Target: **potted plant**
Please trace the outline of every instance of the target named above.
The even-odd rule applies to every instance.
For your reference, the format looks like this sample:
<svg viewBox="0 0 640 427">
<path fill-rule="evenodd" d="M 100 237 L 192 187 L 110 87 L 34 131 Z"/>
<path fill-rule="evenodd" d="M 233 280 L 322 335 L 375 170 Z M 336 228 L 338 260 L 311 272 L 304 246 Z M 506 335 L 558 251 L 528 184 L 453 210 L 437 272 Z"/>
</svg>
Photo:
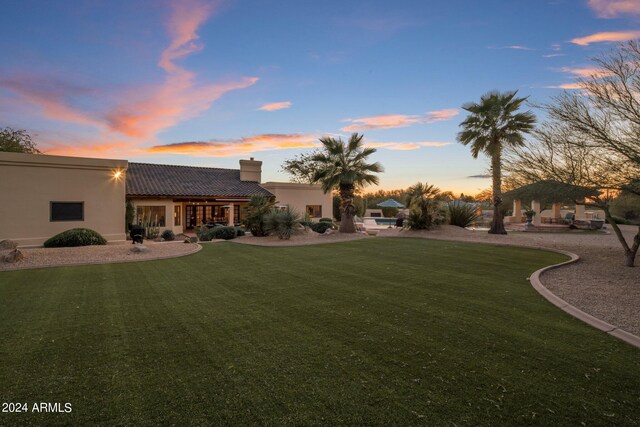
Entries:
<svg viewBox="0 0 640 427">
<path fill-rule="evenodd" d="M 530 208 L 526 208 L 528 209 L 524 210 L 524 214 L 526 217 L 526 224 L 527 226 L 531 226 L 533 225 L 532 222 L 533 218 L 536 214 L 536 212 Z"/>
</svg>

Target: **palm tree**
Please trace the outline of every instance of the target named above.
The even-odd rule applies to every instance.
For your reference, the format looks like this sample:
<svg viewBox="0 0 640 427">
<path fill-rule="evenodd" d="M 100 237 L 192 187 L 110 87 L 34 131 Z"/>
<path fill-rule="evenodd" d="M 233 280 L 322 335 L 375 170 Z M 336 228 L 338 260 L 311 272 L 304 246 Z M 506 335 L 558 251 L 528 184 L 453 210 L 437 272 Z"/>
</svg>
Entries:
<svg viewBox="0 0 640 427">
<path fill-rule="evenodd" d="M 430 229 L 439 223 L 442 219 L 440 215 L 439 208 L 440 202 L 444 200 L 448 197 L 448 193 L 442 193 L 439 188 L 428 184 L 419 182 L 407 189 L 406 205 L 410 207 L 410 214 L 408 220 L 408 227 L 414 229 Z"/>
<path fill-rule="evenodd" d="M 346 144 L 340 138 L 324 137 L 319 139 L 322 145 L 321 152 L 313 155 L 311 161 L 317 163 L 311 181 L 321 183 L 324 192 L 328 193 L 334 189 L 338 189 L 341 201 L 342 216 L 339 231 L 343 233 L 356 233 L 354 218 L 356 210 L 353 203 L 355 190 L 370 184 L 376 184 L 380 181 L 375 174 L 383 171 L 383 167 L 378 163 L 366 163 L 367 157 L 375 153 L 376 149 L 362 146 L 363 135 L 353 133 Z"/>
<path fill-rule="evenodd" d="M 502 201 L 501 180 L 501 155 L 504 148 L 510 146 L 521 146 L 524 142 L 524 134 L 530 133 L 534 128 L 536 119 L 534 114 L 529 111 L 517 113 L 521 105 L 527 98 L 516 98 L 517 90 L 503 93 L 490 92 L 482 96 L 480 103 L 466 103 L 462 108 L 470 113 L 460 125 L 463 130 L 457 134 L 458 141 L 464 145 L 471 144 L 471 152 L 475 159 L 483 151 L 491 160 L 491 164 L 493 187 L 493 201 L 494 209 L 493 220 L 489 232 L 491 234 L 507 234 L 504 225 L 501 210 Z"/>
</svg>

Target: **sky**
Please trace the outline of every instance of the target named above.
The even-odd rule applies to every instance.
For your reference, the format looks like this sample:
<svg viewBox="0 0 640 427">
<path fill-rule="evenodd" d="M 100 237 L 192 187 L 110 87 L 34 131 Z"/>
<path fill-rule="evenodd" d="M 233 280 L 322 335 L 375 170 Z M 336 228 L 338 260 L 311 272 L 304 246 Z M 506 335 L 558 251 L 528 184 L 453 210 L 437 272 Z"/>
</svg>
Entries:
<svg viewBox="0 0 640 427">
<path fill-rule="evenodd" d="M 444 190 L 474 194 L 490 186 L 487 158 L 472 159 L 469 148 L 455 142 L 460 122 L 466 117 L 462 105 L 492 90 L 513 90 L 539 104 L 566 90 L 577 90 L 576 78 L 594 72 L 592 59 L 612 49 L 616 43 L 640 37 L 640 0 L 488 0 L 408 1 L 216 0 L 78 0 L 58 1 L 4 0 L 0 23 L 0 126 L 27 130 L 46 154 L 124 159 L 141 162 L 237 168 L 239 159 L 252 157 L 263 161 L 263 181 L 287 181 L 289 177 L 280 170 L 284 160 L 317 147 L 321 136 L 348 138 L 352 132 L 364 133 L 366 144 L 378 148 L 371 159 L 384 165 L 378 189 L 403 188 L 420 181 L 436 185 Z"/>
</svg>

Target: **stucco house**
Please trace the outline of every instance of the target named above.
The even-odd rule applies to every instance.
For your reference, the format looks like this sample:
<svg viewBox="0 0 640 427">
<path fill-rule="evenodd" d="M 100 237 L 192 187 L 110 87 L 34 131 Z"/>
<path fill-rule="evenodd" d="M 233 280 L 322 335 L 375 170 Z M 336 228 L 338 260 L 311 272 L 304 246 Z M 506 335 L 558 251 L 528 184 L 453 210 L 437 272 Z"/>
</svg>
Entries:
<svg viewBox="0 0 640 427">
<path fill-rule="evenodd" d="M 134 222 L 151 221 L 162 231 L 168 228 L 176 233 L 188 232 L 196 226 L 209 222 L 239 224 L 242 219 L 242 209 L 253 195 L 259 194 L 274 198 L 281 206 L 288 205 L 303 214 L 308 213 L 314 219 L 332 215 L 332 199 L 330 194 L 324 194 L 319 185 L 272 182 L 261 184 L 262 162 L 252 159 L 239 161 L 239 169 L 168 165 L 128 162 L 124 160 L 100 159 L 0 152 L 0 192 L 2 199 L 0 206 L 0 240 L 9 239 L 17 241 L 20 246 L 39 246 L 50 237 L 65 230 L 78 227 L 90 228 L 99 232 L 111 243 L 124 242 L 126 238 L 125 209 L 128 200 L 133 204 L 135 211 Z"/>
</svg>

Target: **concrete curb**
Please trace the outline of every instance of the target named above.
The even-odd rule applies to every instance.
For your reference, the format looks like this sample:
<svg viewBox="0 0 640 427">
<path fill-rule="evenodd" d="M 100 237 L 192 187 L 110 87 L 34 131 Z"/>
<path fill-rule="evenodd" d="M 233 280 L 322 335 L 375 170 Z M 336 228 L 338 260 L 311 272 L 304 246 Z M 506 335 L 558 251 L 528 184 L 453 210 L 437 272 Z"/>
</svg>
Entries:
<svg viewBox="0 0 640 427">
<path fill-rule="evenodd" d="M 194 250 L 189 252 L 176 255 L 166 255 L 158 257 L 141 259 L 130 259 L 102 261 L 86 262 L 79 262 L 59 264 L 50 264 L 35 266 L 22 266 L 8 269 L 0 270 L 0 274 L 7 272 L 23 270 L 31 270 L 49 268 L 72 266 L 98 265 L 103 264 L 114 264 L 138 262 L 142 262 L 159 260 L 177 258 L 194 254 L 203 249 L 202 245 L 196 243 L 197 248 Z"/>
<path fill-rule="evenodd" d="M 623 330 L 591 315 L 570 304 L 553 293 L 542 284 L 540 277 L 546 271 L 557 268 L 576 262 L 580 259 L 578 255 L 574 253 L 558 249 L 540 247 L 539 249 L 558 253 L 569 256 L 571 259 L 565 262 L 545 267 L 534 272 L 529 278 L 530 282 L 534 289 L 550 302 L 565 312 L 591 326 L 609 334 L 640 349 L 640 337 Z"/>
</svg>

